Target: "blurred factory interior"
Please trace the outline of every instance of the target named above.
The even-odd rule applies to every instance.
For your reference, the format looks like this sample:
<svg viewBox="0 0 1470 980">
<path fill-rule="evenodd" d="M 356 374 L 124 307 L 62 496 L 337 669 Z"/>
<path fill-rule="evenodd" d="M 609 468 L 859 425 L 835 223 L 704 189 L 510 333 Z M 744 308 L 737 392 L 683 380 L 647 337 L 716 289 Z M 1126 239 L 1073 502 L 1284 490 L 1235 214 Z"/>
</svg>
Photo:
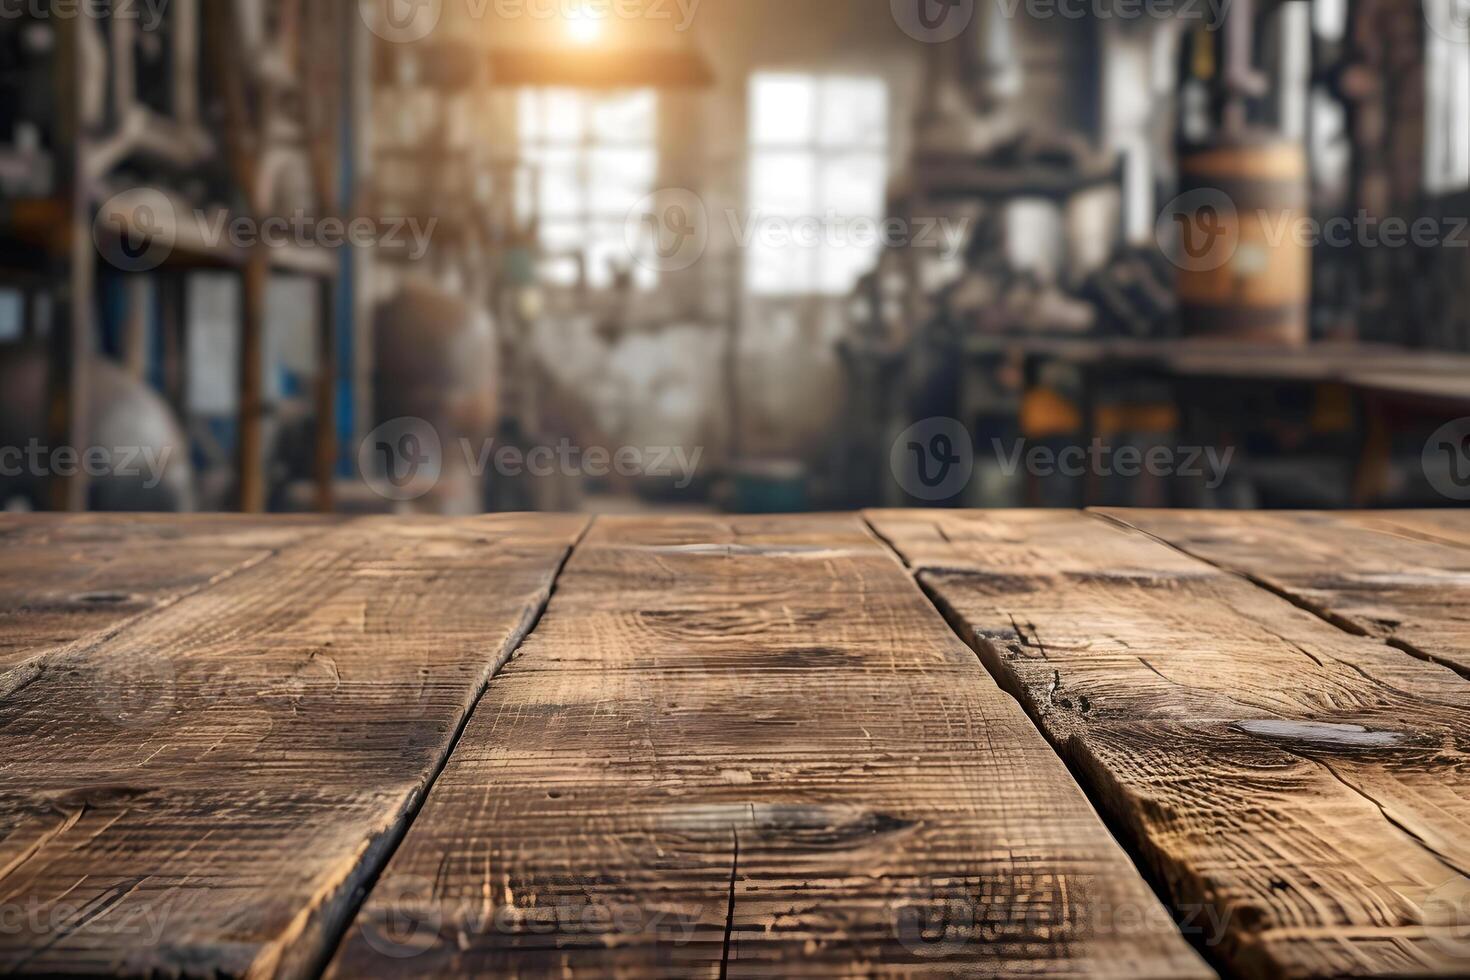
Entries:
<svg viewBox="0 0 1470 980">
<path fill-rule="evenodd" d="M 8 509 L 407 512 L 842 509 L 869 506 L 1445 507 L 1470 497 L 1470 4 L 1462 0 L 249 0 L 23 0 L 0 15 L 0 504 Z"/>
</svg>

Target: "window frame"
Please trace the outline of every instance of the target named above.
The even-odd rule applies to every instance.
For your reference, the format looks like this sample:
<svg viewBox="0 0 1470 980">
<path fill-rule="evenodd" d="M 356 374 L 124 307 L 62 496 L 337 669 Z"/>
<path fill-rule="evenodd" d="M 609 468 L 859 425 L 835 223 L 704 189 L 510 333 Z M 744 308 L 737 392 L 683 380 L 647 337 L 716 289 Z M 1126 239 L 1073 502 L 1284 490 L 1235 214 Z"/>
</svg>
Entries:
<svg viewBox="0 0 1470 980">
<path fill-rule="evenodd" d="M 749 221 L 761 221 L 767 217 L 824 219 L 828 209 L 822 209 L 826 174 L 832 165 L 845 159 L 875 161 L 878 176 L 877 205 L 872 213 L 843 215 L 854 220 L 869 219 L 881 225 L 885 218 L 884 201 L 891 171 L 892 119 L 892 92 L 882 75 L 847 72 L 826 72 L 774 70 L 752 72 L 748 79 L 747 172 L 746 190 Z M 812 89 L 812 112 L 805 136 L 798 139 L 764 139 L 760 133 L 758 86 L 766 80 L 799 79 Z M 871 140 L 829 141 L 823 133 L 823 124 L 833 85 L 845 82 L 874 87 L 879 96 L 878 131 Z M 811 160 L 809 183 L 804 197 L 810 206 L 790 214 L 768 207 L 761 199 L 756 186 L 761 158 L 782 154 L 802 156 Z M 755 279 L 755 264 L 746 259 L 742 285 L 749 295 L 765 300 L 796 300 L 814 297 L 826 299 L 848 296 L 855 282 L 842 289 L 828 288 L 824 280 L 823 257 L 836 249 L 824 243 L 813 249 L 805 272 L 806 288 L 767 288 Z M 875 251 L 874 261 L 881 252 L 881 244 Z"/>
<path fill-rule="evenodd" d="M 523 222 L 536 218 L 538 246 L 553 260 L 568 259 L 580 262 L 581 274 L 575 281 L 543 280 L 544 285 L 565 288 L 583 287 L 604 290 L 612 287 L 594 265 L 598 229 L 615 226 L 622 230 L 637 199 L 620 209 L 601 209 L 594 206 L 595 160 L 597 153 L 622 150 L 647 153 L 651 163 L 645 184 L 641 184 L 639 198 L 656 192 L 661 161 L 659 141 L 659 93 L 655 87 L 628 87 L 604 91 L 564 86 L 523 86 L 517 90 L 515 100 L 517 162 L 532 175 L 529 185 L 516 187 L 516 211 Z M 604 138 L 598 134 L 594 116 L 596 103 L 629 96 L 649 98 L 647 138 Z M 548 169 L 546 156 L 558 152 L 568 154 L 572 160 L 570 179 L 579 192 L 577 208 L 567 212 L 546 213 L 543 187 Z M 577 105 L 577 136 L 548 135 L 549 101 L 558 95 L 574 97 Z M 576 226 L 580 245 L 570 248 L 549 246 L 546 235 L 548 226 Z M 636 256 L 625 254 L 636 284 L 645 290 L 656 285 L 658 273 L 646 263 L 639 262 Z"/>
</svg>

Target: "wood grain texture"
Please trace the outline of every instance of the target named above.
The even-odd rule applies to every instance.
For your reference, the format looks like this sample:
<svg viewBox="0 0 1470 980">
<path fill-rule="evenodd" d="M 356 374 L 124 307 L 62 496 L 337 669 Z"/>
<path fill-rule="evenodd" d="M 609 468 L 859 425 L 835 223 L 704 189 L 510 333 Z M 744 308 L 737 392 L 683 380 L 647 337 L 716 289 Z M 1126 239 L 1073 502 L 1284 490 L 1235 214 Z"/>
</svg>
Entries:
<svg viewBox="0 0 1470 980">
<path fill-rule="evenodd" d="M 1390 520 L 1320 513 L 1270 513 L 1266 514 L 1102 511 L 1105 515 L 1163 539 L 1173 546 L 1217 566 L 1242 574 L 1348 631 L 1381 639 L 1420 658 L 1440 662 L 1470 678 L 1470 548 L 1396 532 Z"/>
<path fill-rule="evenodd" d="M 321 965 L 345 922 L 352 893 L 396 839 L 415 800 L 441 763 L 476 694 L 536 616 L 583 519 L 518 517 L 431 521 L 366 519 L 330 529 L 67 654 L 47 658 L 37 679 L 0 700 L 0 913 L 0 973 L 301 976 Z"/>
<path fill-rule="evenodd" d="M 1354 521 L 1365 526 L 1404 536 L 1470 547 L 1470 508 L 1459 509 L 1356 512 L 1350 515 Z"/>
<path fill-rule="evenodd" d="M 1349 635 L 1264 589 L 1096 516 L 1071 513 L 880 513 L 869 520 L 899 549 L 992 671 L 1025 705 L 1175 903 L 1225 927 L 1213 952 L 1241 976 L 1464 976 L 1470 965 L 1470 683 L 1447 668 L 1412 658 L 1373 639 Z"/>
<path fill-rule="evenodd" d="M 600 519 L 572 557 L 541 623 L 486 693 L 429 799 L 365 906 L 328 974 L 334 977 L 481 975 L 499 977 L 1089 976 L 1188 977 L 1209 975 L 1042 737 L 939 617 L 892 555 L 852 516 L 826 518 Z"/>
<path fill-rule="evenodd" d="M 329 525 L 323 518 L 293 518 L 264 521 L 230 516 L 54 515 L 7 515 L 0 523 L 0 646 L 0 695 L 35 678 L 37 659 L 79 643 L 95 642 L 136 618 L 273 555 L 277 551 Z"/>
</svg>

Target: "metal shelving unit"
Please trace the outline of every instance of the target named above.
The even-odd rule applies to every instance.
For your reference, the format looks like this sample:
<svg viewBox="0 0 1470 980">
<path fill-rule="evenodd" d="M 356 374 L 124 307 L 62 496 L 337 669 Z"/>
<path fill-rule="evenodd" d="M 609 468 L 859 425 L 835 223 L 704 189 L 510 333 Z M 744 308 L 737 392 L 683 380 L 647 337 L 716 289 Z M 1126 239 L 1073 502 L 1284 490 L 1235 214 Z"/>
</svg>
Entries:
<svg viewBox="0 0 1470 980">
<path fill-rule="evenodd" d="M 162 261 L 130 274 L 154 276 L 158 286 L 166 398 L 178 409 L 182 403 L 187 277 L 200 270 L 229 270 L 241 280 L 237 477 L 239 509 L 259 513 L 266 505 L 263 429 L 265 293 L 272 274 L 305 275 L 318 284 L 316 505 L 330 510 L 338 450 L 335 420 L 339 257 L 323 247 L 244 248 L 205 236 L 177 216 L 145 206 L 114 205 L 100 222 L 100 209 L 125 191 L 155 190 L 187 212 L 211 214 L 211 225 L 245 216 L 258 222 L 284 212 L 279 176 L 293 167 L 310 173 L 310 214 L 326 217 L 338 211 L 344 113 L 350 111 L 341 59 L 357 20 L 344 5 L 284 0 L 175 0 L 149 31 L 131 17 L 56 17 L 10 24 L 10 30 L 36 32 L 31 42 L 50 54 L 53 118 L 28 121 L 45 136 L 41 145 L 0 151 L 13 170 L 19 163 L 37 167 L 36 192 L 8 196 L 0 209 L 0 276 L 27 296 L 27 330 L 34 336 L 39 297 L 50 296 L 48 432 L 52 445 L 87 446 L 87 371 L 97 343 L 99 249 L 119 241 L 135 249 L 171 241 Z M 51 476 L 47 504 L 55 510 L 85 510 L 88 494 L 86 475 Z M 137 56 L 145 41 L 152 58 L 145 67 Z M 133 315 L 130 329 L 141 329 L 147 317 Z"/>
</svg>

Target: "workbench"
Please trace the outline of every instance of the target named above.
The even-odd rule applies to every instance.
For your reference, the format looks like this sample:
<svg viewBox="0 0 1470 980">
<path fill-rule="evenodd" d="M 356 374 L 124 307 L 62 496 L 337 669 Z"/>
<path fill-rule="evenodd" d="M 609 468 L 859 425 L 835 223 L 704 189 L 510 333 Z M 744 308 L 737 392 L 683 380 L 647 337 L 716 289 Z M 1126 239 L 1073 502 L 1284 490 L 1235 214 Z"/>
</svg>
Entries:
<svg viewBox="0 0 1470 980">
<path fill-rule="evenodd" d="M 1038 390 L 1043 367 L 1063 366 L 1076 381 L 1077 444 L 1110 443 L 1119 436 L 1117 419 L 1130 417 L 1171 418 L 1179 439 L 1188 444 L 1211 444 L 1210 418 L 1225 419 L 1234 427 L 1241 399 L 1255 392 L 1300 389 L 1339 393 L 1342 403 L 1321 414 L 1330 416 L 1347 407 L 1362 427 L 1354 440 L 1351 502 L 1358 507 L 1381 505 L 1386 502 L 1395 431 L 1433 431 L 1439 424 L 1470 413 L 1470 354 L 1369 343 L 1323 341 L 1297 347 L 1220 340 L 1071 337 L 977 334 L 966 338 L 963 351 L 972 362 L 992 366 L 998 359 L 1020 364 L 1026 393 Z M 1169 394 L 1123 411 L 1103 404 L 1105 392 L 1141 382 Z M 1080 504 L 1100 503 L 1096 479 L 1083 482 Z M 1042 503 L 1033 479 L 1026 498 L 1031 505 Z M 1200 503 L 1186 496 L 1170 501 L 1174 505 Z M 1276 421 L 1257 409 L 1267 424 Z"/>
<path fill-rule="evenodd" d="M 1094 976 L 1125 977 L 1466 975 L 1470 954 L 1470 512 L 1246 514 L 1121 511 L 888 511 L 804 517 L 289 518 L 13 515 L 0 524 L 0 973 L 231 976 Z"/>
</svg>

